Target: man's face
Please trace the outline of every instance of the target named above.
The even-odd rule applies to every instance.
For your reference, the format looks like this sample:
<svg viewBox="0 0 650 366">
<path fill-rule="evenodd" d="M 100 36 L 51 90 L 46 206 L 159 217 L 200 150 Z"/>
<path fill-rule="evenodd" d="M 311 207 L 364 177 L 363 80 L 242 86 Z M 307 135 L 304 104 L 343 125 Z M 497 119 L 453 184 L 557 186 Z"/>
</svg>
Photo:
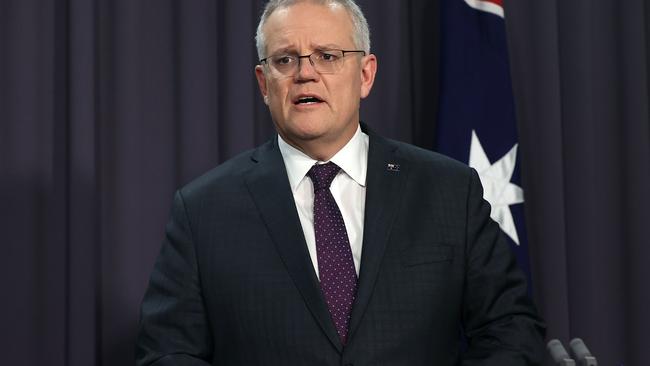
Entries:
<svg viewBox="0 0 650 366">
<path fill-rule="evenodd" d="M 318 159 L 327 158 L 332 156 L 313 156 L 311 149 L 316 146 L 325 146 L 333 148 L 335 152 L 344 146 L 355 133 L 359 120 L 359 101 L 368 95 L 372 86 L 376 70 L 376 59 L 374 55 L 368 55 L 364 57 L 362 53 L 347 53 L 342 61 L 342 66 L 338 72 L 333 74 L 318 74 L 307 58 L 302 58 L 298 69 L 293 75 L 281 75 L 269 65 L 258 65 L 255 70 L 260 89 L 268 106 L 277 130 L 285 141 Z M 268 19 L 263 29 L 266 41 L 266 57 L 281 54 L 308 55 L 317 50 L 355 50 L 352 21 L 346 10 L 339 5 L 320 5 L 304 2 L 276 10 Z M 319 102 L 305 103 L 299 100 L 306 97 L 316 98 Z"/>
</svg>

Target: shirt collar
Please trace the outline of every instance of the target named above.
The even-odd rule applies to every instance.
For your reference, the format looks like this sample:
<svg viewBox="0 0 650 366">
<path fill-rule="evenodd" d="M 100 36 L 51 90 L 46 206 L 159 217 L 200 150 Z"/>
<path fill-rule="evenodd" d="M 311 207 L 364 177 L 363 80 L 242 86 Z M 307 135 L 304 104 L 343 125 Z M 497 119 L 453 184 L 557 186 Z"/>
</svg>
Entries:
<svg viewBox="0 0 650 366">
<path fill-rule="evenodd" d="M 358 184 L 365 187 L 366 183 L 369 137 L 358 127 L 356 132 L 349 142 L 329 160 L 337 165 Z M 287 171 L 288 177 L 292 191 L 295 191 L 313 165 L 320 163 L 325 163 L 313 159 L 299 150 L 285 142 L 279 134 L 278 137 L 278 145 Z"/>
</svg>

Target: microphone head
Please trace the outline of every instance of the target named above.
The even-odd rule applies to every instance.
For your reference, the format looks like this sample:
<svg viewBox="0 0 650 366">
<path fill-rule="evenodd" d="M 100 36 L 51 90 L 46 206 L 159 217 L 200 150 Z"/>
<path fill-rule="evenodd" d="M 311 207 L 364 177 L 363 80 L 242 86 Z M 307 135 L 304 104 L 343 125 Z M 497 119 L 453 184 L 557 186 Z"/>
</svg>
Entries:
<svg viewBox="0 0 650 366">
<path fill-rule="evenodd" d="M 562 344 L 558 339 L 553 339 L 547 343 L 547 348 L 552 358 L 556 363 L 560 363 L 570 358 L 566 350 Z"/>
<path fill-rule="evenodd" d="M 586 362 L 588 358 L 592 361 L 595 361 L 595 359 L 592 355 L 582 339 L 578 338 L 574 338 L 574 339 L 570 341 L 569 345 L 573 355 L 575 356 L 576 360 L 582 362 Z M 591 362 L 587 364 L 592 364 Z"/>
</svg>

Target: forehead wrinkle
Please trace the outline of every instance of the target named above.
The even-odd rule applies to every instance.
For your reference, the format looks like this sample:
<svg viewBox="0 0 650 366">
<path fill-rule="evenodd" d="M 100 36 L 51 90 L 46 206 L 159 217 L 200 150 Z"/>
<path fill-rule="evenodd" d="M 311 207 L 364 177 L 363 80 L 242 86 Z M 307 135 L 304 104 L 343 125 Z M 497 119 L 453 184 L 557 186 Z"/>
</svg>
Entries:
<svg viewBox="0 0 650 366">
<path fill-rule="evenodd" d="M 308 51 L 331 49 L 349 49 L 354 46 L 354 40 L 352 36 L 347 36 L 342 38 L 347 38 L 347 42 L 340 40 L 339 41 L 331 39 L 331 36 L 327 34 L 324 36 L 316 34 L 316 35 L 311 34 L 313 29 L 308 26 L 297 29 L 285 30 L 281 33 L 276 32 L 270 38 L 267 43 L 267 51 L 271 54 L 279 52 L 294 51 L 298 53 Z M 301 30 L 306 29 L 308 30 L 305 32 Z M 330 39 L 324 38 L 322 37 L 330 37 Z M 349 46 L 345 46 L 348 42 Z"/>
</svg>

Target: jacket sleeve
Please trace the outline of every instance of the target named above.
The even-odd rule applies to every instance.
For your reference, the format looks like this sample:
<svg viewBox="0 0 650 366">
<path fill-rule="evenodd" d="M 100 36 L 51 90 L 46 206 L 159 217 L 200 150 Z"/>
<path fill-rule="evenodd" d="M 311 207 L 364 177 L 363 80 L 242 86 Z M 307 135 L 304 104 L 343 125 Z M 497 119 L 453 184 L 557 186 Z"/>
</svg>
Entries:
<svg viewBox="0 0 650 366">
<path fill-rule="evenodd" d="M 541 365 L 544 354 L 544 341 L 545 327 L 527 293 L 526 277 L 517 265 L 515 258 L 498 225 L 490 217 L 490 205 L 483 198 L 483 191 L 477 174 L 472 168 L 467 203 L 466 263 L 467 273 L 464 291 L 463 324 L 468 347 L 463 356 L 462 366 L 512 366 Z"/>
<path fill-rule="evenodd" d="M 161 250 L 154 267 L 141 307 L 141 317 L 138 337 L 136 343 L 136 365 L 141 366 L 153 365 L 158 366 L 168 365 L 207 366 L 212 354 L 211 336 L 203 300 L 194 244 L 190 225 L 181 193 L 176 191 L 173 203 L 170 220 L 166 228 L 166 234 Z"/>
</svg>

